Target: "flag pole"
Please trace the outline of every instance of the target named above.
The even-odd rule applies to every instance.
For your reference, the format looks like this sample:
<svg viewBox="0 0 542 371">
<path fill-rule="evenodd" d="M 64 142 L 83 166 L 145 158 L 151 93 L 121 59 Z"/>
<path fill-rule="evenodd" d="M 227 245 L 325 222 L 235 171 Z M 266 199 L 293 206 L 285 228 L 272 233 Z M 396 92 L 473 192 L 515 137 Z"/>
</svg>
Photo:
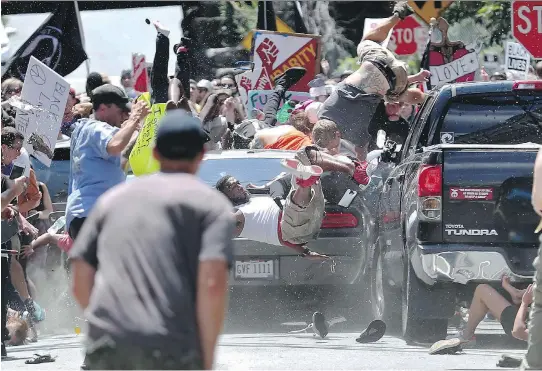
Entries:
<svg viewBox="0 0 542 371">
<path fill-rule="evenodd" d="M 74 2 L 75 10 L 79 28 L 79 31 L 81 39 L 83 45 L 83 49 L 85 49 L 85 41 L 83 27 L 77 0 L 74 0 Z M 88 57 L 85 61 L 87 76 L 90 74 L 90 63 Z"/>
</svg>

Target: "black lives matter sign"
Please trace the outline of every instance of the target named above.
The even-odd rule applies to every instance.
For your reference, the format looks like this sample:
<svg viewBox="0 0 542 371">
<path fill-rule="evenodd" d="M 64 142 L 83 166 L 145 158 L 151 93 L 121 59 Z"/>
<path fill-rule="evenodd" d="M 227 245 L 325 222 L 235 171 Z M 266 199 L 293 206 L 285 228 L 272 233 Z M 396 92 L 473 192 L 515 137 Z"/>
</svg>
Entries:
<svg viewBox="0 0 542 371">
<path fill-rule="evenodd" d="M 527 74 L 530 63 L 530 54 L 521 44 L 513 42 L 506 42 L 505 61 L 505 67 L 507 71 L 510 71 Z"/>
</svg>

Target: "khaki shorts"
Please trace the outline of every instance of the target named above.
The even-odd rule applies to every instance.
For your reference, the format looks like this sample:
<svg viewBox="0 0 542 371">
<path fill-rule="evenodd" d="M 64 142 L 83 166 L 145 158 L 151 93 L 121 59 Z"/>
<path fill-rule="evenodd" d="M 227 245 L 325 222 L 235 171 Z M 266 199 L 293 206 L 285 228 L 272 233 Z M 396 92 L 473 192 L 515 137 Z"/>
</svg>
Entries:
<svg viewBox="0 0 542 371">
<path fill-rule="evenodd" d="M 370 40 L 362 40 L 357 47 L 358 61 L 359 65 L 365 60 L 375 59 L 379 60 L 391 68 L 396 78 L 396 89 L 395 93 L 399 94 L 403 92 L 408 85 L 408 74 L 406 64 L 395 58 L 394 54 L 386 48 L 375 42 Z M 393 101 L 394 95 L 387 95 L 388 100 Z"/>
<path fill-rule="evenodd" d="M 321 227 L 325 212 L 325 201 L 321 185 L 321 181 L 319 181 L 312 186 L 312 197 L 309 204 L 305 207 L 301 207 L 297 205 L 292 201 L 292 197 L 298 186 L 295 181 L 295 177 L 292 177 L 292 188 L 286 199 L 281 222 L 282 238 L 285 242 L 298 245 L 305 244 L 311 240 L 316 239 Z M 312 165 L 305 151 L 306 147 L 298 150 L 295 158 L 305 165 Z"/>
</svg>

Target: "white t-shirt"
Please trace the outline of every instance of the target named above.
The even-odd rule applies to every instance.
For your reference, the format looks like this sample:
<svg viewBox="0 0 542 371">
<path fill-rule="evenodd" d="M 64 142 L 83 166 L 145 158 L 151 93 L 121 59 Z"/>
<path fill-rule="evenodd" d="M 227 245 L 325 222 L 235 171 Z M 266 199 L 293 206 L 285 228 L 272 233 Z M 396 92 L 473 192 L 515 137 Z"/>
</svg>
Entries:
<svg viewBox="0 0 542 371">
<path fill-rule="evenodd" d="M 278 234 L 278 229 L 279 217 L 281 210 L 272 198 L 268 197 L 251 197 L 249 202 L 239 206 L 238 208 L 244 215 L 245 221 L 243 229 L 239 237 L 248 239 L 252 241 L 256 241 L 278 246 L 282 246 Z"/>
<path fill-rule="evenodd" d="M 20 156 L 16 158 L 13 162 L 14 165 L 17 166 L 21 167 L 25 169 L 23 173 L 24 176 L 28 177 L 30 174 L 31 164 L 30 160 L 29 155 L 25 148 L 21 148 L 20 155 Z"/>
</svg>

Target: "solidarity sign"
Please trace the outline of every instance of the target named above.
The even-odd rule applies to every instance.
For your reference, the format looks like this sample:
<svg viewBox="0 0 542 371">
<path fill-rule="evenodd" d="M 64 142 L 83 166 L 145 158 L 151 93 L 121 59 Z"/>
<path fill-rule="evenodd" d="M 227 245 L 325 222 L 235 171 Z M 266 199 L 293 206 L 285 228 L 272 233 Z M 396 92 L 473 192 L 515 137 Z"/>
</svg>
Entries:
<svg viewBox="0 0 542 371">
<path fill-rule="evenodd" d="M 239 87 L 240 94 L 244 104 L 248 105 L 248 92 L 252 90 L 266 91 L 273 90 L 273 82 L 276 77 L 291 67 L 304 67 L 307 71 L 306 75 L 289 90 L 295 92 L 309 92 L 308 84 L 320 70 L 320 55 L 321 51 L 320 36 L 314 35 L 256 30 L 254 34 L 252 56 L 255 69 L 236 76 L 236 80 Z"/>
</svg>

